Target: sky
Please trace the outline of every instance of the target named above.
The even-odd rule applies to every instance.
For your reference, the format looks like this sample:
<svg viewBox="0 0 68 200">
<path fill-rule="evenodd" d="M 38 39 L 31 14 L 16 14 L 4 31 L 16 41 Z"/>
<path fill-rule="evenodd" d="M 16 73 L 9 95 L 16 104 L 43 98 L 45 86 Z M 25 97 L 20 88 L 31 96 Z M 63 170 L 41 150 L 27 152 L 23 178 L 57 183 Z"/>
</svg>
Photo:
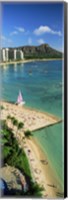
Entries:
<svg viewBox="0 0 68 200">
<path fill-rule="evenodd" d="M 52 47 L 60 51 L 63 51 L 64 47 L 63 43 L 64 39 L 63 24 L 63 5 L 65 4 L 61 3 L 53 3 L 29 3 L 11 3 L 4 2 L 6 3 L 2 3 L 2 36 L 1 34 L 2 47 L 14 47 L 28 45 L 40 45 L 44 43 L 46 43 L 50 45 Z"/>
</svg>

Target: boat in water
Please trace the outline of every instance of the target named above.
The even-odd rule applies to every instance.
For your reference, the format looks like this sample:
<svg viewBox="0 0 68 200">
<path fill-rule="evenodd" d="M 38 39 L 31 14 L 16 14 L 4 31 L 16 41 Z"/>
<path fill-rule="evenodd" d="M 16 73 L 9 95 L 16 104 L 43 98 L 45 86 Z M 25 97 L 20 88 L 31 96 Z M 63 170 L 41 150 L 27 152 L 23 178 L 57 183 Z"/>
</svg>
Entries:
<svg viewBox="0 0 68 200">
<path fill-rule="evenodd" d="M 25 101 L 24 101 L 20 90 L 19 93 L 17 100 L 16 105 L 24 105 L 25 103 Z"/>
</svg>

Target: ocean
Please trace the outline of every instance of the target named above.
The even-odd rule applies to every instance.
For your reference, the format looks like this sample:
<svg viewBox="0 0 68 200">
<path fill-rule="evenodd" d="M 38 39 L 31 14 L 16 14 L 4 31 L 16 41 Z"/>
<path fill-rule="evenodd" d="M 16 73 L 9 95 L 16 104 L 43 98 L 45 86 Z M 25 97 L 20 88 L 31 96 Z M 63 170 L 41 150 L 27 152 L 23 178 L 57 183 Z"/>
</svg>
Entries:
<svg viewBox="0 0 68 200">
<path fill-rule="evenodd" d="M 2 84 L 2 98 L 5 100 L 12 102 L 16 102 L 19 91 L 20 90 L 21 90 L 23 97 L 24 101 L 26 102 L 25 106 L 37 109 L 41 111 L 50 113 L 61 118 L 63 118 L 62 113 L 62 102 L 63 90 L 64 90 L 63 86 L 64 84 L 62 78 L 63 65 L 63 61 L 61 60 L 52 60 L 50 61 L 36 61 L 28 63 L 21 64 L 17 64 L 5 65 L 0 67 L 0 77 Z M 64 183 L 64 173 L 63 175 L 64 167 L 64 162 L 63 157 L 64 151 L 63 153 L 64 145 L 64 136 L 62 123 L 60 123 L 43 129 L 38 131 L 34 132 L 33 136 L 37 139 L 39 144 L 44 152 L 47 156 L 50 163 L 58 180 L 59 186 L 60 184 L 63 189 Z"/>
</svg>

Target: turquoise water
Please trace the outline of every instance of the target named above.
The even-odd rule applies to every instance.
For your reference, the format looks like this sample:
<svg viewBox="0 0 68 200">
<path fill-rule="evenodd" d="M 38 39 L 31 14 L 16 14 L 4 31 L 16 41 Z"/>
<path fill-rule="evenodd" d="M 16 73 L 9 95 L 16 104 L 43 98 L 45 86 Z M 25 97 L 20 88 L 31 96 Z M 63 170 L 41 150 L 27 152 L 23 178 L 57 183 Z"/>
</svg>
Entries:
<svg viewBox="0 0 68 200">
<path fill-rule="evenodd" d="M 62 156 L 63 152 L 61 151 L 63 151 L 62 146 L 63 146 L 62 137 L 62 124 L 59 125 L 58 123 L 57 125 L 51 126 L 41 130 L 41 131 L 38 132 L 38 131 L 34 133 L 40 143 L 40 145 L 44 152 L 47 156 L 49 160 L 48 160 L 50 163 L 50 165 L 53 169 L 54 175 L 56 175 L 58 182 L 59 186 L 59 190 L 61 187 L 63 190 L 63 163 Z"/>
<path fill-rule="evenodd" d="M 59 61 L 35 62 L 27 63 L 23 64 L 19 64 L 3 66 L 0 68 L 0 72 L 2 83 L 2 93 L 3 99 L 13 102 L 17 102 L 16 101 L 18 95 L 19 89 L 22 91 L 23 97 L 26 102 L 26 106 L 36 108 L 45 112 L 45 111 L 60 117 L 62 117 L 62 85 L 63 87 L 62 78 L 62 61 L 58 60 Z M 63 187 L 63 166 L 62 157 L 63 153 L 62 132 L 62 123 L 41 130 L 34 133 L 34 137 L 38 138 L 38 142 L 40 143 L 41 147 L 43 150 L 47 155 L 49 159 L 49 161 L 53 168 L 55 173 L 58 178 L 59 182 Z"/>
</svg>

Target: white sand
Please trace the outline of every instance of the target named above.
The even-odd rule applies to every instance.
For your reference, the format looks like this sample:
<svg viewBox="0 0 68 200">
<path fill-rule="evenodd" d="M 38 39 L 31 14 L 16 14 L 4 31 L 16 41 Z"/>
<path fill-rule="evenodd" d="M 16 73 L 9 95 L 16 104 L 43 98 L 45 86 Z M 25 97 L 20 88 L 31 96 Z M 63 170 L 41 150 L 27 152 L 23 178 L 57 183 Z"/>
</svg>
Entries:
<svg viewBox="0 0 68 200">
<path fill-rule="evenodd" d="M 2 110 L 2 112 L 1 116 L 4 120 L 8 115 L 15 116 L 20 122 L 21 120 L 24 124 L 24 130 L 27 130 L 34 131 L 48 126 L 59 122 L 62 120 L 54 116 L 47 113 L 40 112 L 36 110 L 30 109 L 23 106 L 22 108 L 22 106 L 18 106 L 10 103 L 5 102 L 1 102 L 0 101 L 1 105 L 3 105 L 5 109 Z"/>
</svg>

